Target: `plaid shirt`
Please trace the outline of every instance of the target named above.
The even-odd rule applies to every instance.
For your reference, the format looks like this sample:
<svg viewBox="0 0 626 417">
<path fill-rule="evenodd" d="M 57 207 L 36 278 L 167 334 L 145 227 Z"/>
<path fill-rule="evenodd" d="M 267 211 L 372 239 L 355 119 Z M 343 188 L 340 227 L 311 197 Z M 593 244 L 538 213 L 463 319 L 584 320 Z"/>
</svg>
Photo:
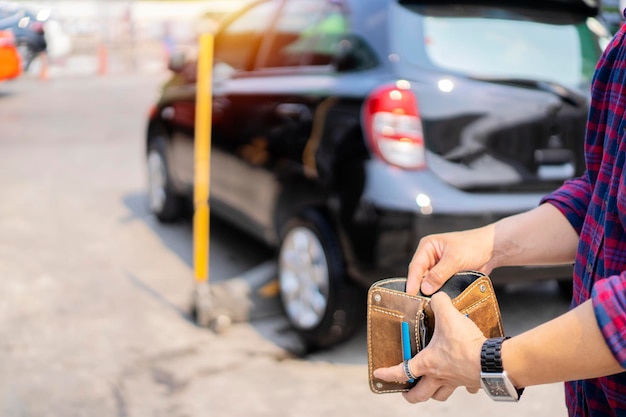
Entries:
<svg viewBox="0 0 626 417">
<path fill-rule="evenodd" d="M 557 207 L 567 218 L 579 234 L 580 240 L 574 266 L 574 293 L 572 308 L 591 298 L 597 320 L 606 341 L 615 358 L 626 368 L 626 174 L 624 170 L 626 160 L 626 25 L 617 33 L 599 61 L 593 82 L 585 148 L 586 172 L 583 176 L 569 181 L 542 200 Z M 571 416 L 626 416 L 626 372 L 615 375 L 594 379 L 566 383 L 565 388 L 567 405 Z"/>
</svg>

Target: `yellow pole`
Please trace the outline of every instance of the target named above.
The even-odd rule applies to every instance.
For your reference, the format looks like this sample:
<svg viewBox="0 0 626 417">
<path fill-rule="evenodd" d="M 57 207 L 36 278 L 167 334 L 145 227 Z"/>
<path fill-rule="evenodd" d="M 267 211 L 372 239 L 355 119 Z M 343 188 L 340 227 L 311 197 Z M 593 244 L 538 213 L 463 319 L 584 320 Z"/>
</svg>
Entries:
<svg viewBox="0 0 626 417">
<path fill-rule="evenodd" d="M 194 253 L 194 275 L 197 283 L 207 283 L 209 278 L 209 245 L 210 227 L 209 220 L 210 216 L 209 197 L 210 173 L 211 126 L 212 106 L 212 82 L 213 52 L 213 34 L 202 34 L 199 41 L 199 45 L 197 69 L 197 80 L 195 126 L 195 147 L 194 151 L 195 159 L 194 204 L 193 229 Z"/>
</svg>

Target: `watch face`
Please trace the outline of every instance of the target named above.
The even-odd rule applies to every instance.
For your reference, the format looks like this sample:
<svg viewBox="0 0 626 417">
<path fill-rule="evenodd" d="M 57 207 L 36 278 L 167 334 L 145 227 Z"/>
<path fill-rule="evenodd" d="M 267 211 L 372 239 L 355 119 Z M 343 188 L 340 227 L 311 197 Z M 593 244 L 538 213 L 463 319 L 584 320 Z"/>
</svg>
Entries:
<svg viewBox="0 0 626 417">
<path fill-rule="evenodd" d="M 499 397 L 510 398 L 511 394 L 507 388 L 506 384 L 502 377 L 483 377 L 482 379 L 485 390 L 487 390 L 490 396 L 495 397 Z"/>
</svg>

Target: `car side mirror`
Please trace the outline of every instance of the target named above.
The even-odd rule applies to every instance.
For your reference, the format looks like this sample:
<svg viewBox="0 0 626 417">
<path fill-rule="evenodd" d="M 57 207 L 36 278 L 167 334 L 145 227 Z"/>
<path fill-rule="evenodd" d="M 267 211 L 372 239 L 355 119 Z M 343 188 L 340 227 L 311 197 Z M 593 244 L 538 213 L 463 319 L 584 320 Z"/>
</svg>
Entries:
<svg viewBox="0 0 626 417">
<path fill-rule="evenodd" d="M 169 58 L 168 63 L 168 69 L 174 73 L 178 73 L 182 72 L 185 66 L 186 60 L 187 59 L 186 54 L 182 51 L 178 50 L 172 52 Z"/>
</svg>

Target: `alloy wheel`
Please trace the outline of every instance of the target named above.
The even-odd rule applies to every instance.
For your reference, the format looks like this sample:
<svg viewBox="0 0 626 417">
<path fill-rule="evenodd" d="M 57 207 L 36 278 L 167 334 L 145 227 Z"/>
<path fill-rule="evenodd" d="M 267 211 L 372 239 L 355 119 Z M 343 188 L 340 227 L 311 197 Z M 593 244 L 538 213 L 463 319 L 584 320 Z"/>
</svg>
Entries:
<svg viewBox="0 0 626 417">
<path fill-rule="evenodd" d="M 329 289 L 329 272 L 327 258 L 321 242 L 314 232 L 305 227 L 297 227 L 290 230 L 284 238 L 279 255 L 279 279 L 280 289 L 283 305 L 290 322 L 300 329 L 308 330 L 316 327 L 323 319 L 328 305 Z"/>
<path fill-rule="evenodd" d="M 148 180 L 149 184 L 148 189 L 148 195 L 150 210 L 154 213 L 158 213 L 162 211 L 164 207 L 166 199 L 166 186 L 167 176 L 165 162 L 157 149 L 151 149 L 148 154 L 147 162 L 148 172 Z"/>
</svg>

